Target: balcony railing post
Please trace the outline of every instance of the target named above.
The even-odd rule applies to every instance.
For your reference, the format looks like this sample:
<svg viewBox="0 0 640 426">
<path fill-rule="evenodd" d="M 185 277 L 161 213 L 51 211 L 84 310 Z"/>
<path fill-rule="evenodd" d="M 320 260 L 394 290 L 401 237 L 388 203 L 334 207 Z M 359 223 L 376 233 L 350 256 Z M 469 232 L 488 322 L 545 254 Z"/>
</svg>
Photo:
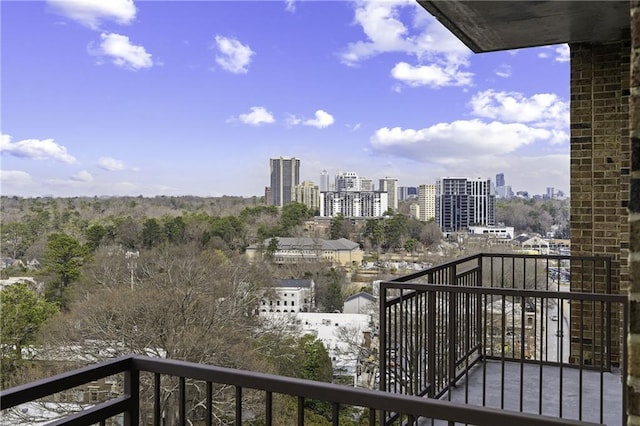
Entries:
<svg viewBox="0 0 640 426">
<path fill-rule="evenodd" d="M 454 385 L 455 381 L 456 361 L 456 351 L 457 335 L 456 331 L 457 329 L 456 325 L 457 319 L 456 311 L 457 301 L 457 293 L 453 292 L 449 292 L 448 311 L 449 315 L 448 322 L 448 353 L 449 373 L 448 388 Z M 457 279 L 456 266 L 455 264 L 449 267 L 449 285 L 457 285 Z"/>
<path fill-rule="evenodd" d="M 124 394 L 130 397 L 128 407 L 124 414 L 124 426 L 138 426 L 139 422 L 140 400 L 140 385 L 139 370 L 132 368 L 124 372 Z"/>
<path fill-rule="evenodd" d="M 436 293 L 432 291 L 428 291 L 427 308 L 427 315 L 428 327 L 427 342 L 428 350 L 427 354 L 428 358 L 428 366 L 427 364 L 428 372 L 428 395 L 430 398 L 434 398 L 436 393 L 436 346 L 437 336 L 436 321 L 437 317 L 436 300 Z"/>
<path fill-rule="evenodd" d="M 474 342 L 478 348 L 478 354 L 480 357 L 484 357 L 484 348 L 482 344 L 483 342 L 484 328 L 483 330 L 482 317 L 482 298 L 478 295 L 476 295 L 476 341 Z M 477 260 L 478 258 L 478 268 L 476 273 L 476 277 L 477 281 L 476 284 L 479 288 L 483 286 L 483 268 L 484 258 L 482 254 L 479 254 Z"/>
</svg>

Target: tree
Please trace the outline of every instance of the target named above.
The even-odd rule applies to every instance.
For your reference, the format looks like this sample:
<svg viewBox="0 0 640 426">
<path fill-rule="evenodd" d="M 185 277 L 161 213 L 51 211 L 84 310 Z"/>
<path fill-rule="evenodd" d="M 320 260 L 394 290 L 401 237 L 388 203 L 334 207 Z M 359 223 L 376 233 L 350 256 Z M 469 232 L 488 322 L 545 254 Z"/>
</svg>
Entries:
<svg viewBox="0 0 640 426">
<path fill-rule="evenodd" d="M 45 250 L 45 269 L 55 275 L 55 280 L 51 285 L 49 290 L 53 292 L 52 296 L 57 300 L 61 300 L 63 291 L 73 282 L 80 277 L 80 268 L 83 262 L 86 253 L 84 249 L 77 240 L 63 233 L 56 233 L 48 235 L 47 246 Z"/>
<path fill-rule="evenodd" d="M 331 219 L 330 230 L 330 238 L 335 240 L 344 237 L 348 237 L 348 233 L 346 233 L 345 224 L 346 221 L 344 215 L 340 214 Z"/>
<path fill-rule="evenodd" d="M 0 304 L 2 311 L 0 318 L 0 344 L 2 387 L 9 385 L 22 363 L 22 352 L 25 347 L 33 342 L 41 325 L 58 311 L 57 305 L 47 301 L 33 291 L 23 282 L 10 286 L 0 291 Z"/>
<path fill-rule="evenodd" d="M 298 344 L 301 351 L 300 368 L 298 377 L 305 379 L 326 382 L 331 382 L 333 374 L 332 364 L 327 350 L 322 341 L 310 334 L 306 334 L 299 339 Z"/>
<path fill-rule="evenodd" d="M 303 203 L 294 202 L 284 206 L 281 213 L 280 224 L 282 235 L 279 236 L 290 236 L 293 231 L 293 228 L 302 224 L 305 219 L 312 217 L 312 213 Z"/>
<path fill-rule="evenodd" d="M 86 230 L 85 234 L 87 241 L 86 246 L 89 252 L 95 252 L 95 251 L 106 234 L 106 229 L 102 225 L 98 224 L 94 224 L 89 226 Z"/>
<path fill-rule="evenodd" d="M 162 228 L 156 218 L 150 218 L 143 221 L 142 236 L 142 241 L 143 247 L 147 248 L 152 248 L 158 246 L 164 240 L 164 236 Z"/>
</svg>

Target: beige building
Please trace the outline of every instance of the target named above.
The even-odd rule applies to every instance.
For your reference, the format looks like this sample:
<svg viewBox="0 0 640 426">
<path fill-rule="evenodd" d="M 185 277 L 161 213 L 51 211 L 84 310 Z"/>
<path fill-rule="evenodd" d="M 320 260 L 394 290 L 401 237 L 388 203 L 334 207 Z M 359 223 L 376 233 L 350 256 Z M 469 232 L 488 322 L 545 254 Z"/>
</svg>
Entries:
<svg viewBox="0 0 640 426">
<path fill-rule="evenodd" d="M 276 250 L 273 254 L 273 261 L 280 264 L 324 261 L 328 261 L 335 266 L 344 266 L 359 265 L 363 259 L 363 252 L 360 248 L 359 244 L 344 238 L 336 240 L 326 240 L 318 238 L 286 238 L 282 237 L 277 239 L 278 245 Z M 254 244 L 247 247 L 246 252 L 247 258 L 251 261 L 264 254 L 270 241 L 266 241 L 260 244 Z"/>
<path fill-rule="evenodd" d="M 418 219 L 425 222 L 430 220 L 435 219 L 436 189 L 436 184 L 423 184 L 418 186 L 418 195 L 419 215 Z"/>
<path fill-rule="evenodd" d="M 308 208 L 314 211 L 319 210 L 320 206 L 320 192 L 319 187 L 310 181 L 304 181 L 302 184 L 294 186 L 294 201 L 304 204 Z"/>
</svg>

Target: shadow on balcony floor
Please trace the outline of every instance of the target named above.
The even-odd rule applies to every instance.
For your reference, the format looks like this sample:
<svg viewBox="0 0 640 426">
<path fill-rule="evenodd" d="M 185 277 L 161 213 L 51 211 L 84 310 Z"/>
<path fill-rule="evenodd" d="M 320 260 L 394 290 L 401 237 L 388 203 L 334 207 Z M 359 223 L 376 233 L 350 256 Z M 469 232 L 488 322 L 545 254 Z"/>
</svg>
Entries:
<svg viewBox="0 0 640 426">
<path fill-rule="evenodd" d="M 520 362 L 505 362 L 503 374 L 501 361 L 488 361 L 479 364 L 471 369 L 468 377 L 463 377 L 450 395 L 444 395 L 442 399 L 465 403 L 465 397 L 468 403 L 476 405 L 483 405 L 483 393 L 486 394 L 484 406 L 504 409 L 571 419 L 579 419 L 580 413 L 579 407 L 581 402 L 582 407 L 581 420 L 615 426 L 622 424 L 622 384 L 619 372 L 601 374 L 597 371 L 545 365 L 522 364 L 522 377 Z M 434 425 L 446 425 L 446 422 L 433 421 Z M 428 426 L 432 421 L 420 422 Z M 539 386 L 542 371 L 542 387 Z M 582 402 L 579 390 L 582 386 Z M 483 377 L 487 378 L 483 388 Z M 522 392 L 522 409 L 520 404 Z M 504 376 L 504 387 L 501 385 Z"/>
</svg>

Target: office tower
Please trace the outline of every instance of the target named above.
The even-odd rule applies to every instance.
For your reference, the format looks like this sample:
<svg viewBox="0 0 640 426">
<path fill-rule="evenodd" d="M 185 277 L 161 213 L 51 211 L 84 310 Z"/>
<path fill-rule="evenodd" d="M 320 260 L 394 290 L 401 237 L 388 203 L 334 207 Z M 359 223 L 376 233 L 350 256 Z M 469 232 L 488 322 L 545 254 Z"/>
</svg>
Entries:
<svg viewBox="0 0 640 426">
<path fill-rule="evenodd" d="M 418 186 L 418 196 L 419 214 L 418 219 L 425 222 L 431 220 L 435 218 L 436 204 L 436 184 L 424 184 Z"/>
<path fill-rule="evenodd" d="M 546 190 L 546 194 L 544 198 L 550 199 L 554 199 L 555 197 L 555 188 L 553 187 L 547 187 Z"/>
<path fill-rule="evenodd" d="M 313 211 L 319 210 L 320 204 L 320 194 L 319 187 L 312 182 L 308 181 L 304 181 L 303 183 L 294 187 L 294 201 L 304 204 L 308 208 Z"/>
<path fill-rule="evenodd" d="M 491 226 L 495 225 L 495 195 L 491 194 L 491 180 L 478 178 L 474 179 L 462 178 L 441 178 L 436 181 L 436 206 L 435 219 L 443 232 L 454 232 L 467 229 L 470 225 L 480 225 Z"/>
<path fill-rule="evenodd" d="M 360 179 L 356 172 L 339 172 L 335 178 L 335 192 L 350 191 L 360 191 Z"/>
<path fill-rule="evenodd" d="M 329 175 L 327 171 L 328 170 L 322 170 L 320 177 L 320 185 L 319 187 L 320 191 L 328 191 L 329 189 Z"/>
<path fill-rule="evenodd" d="M 496 176 L 496 187 L 503 187 L 505 186 L 505 182 L 504 173 L 498 173 Z"/>
<path fill-rule="evenodd" d="M 270 205 L 281 207 L 292 202 L 294 197 L 294 187 L 299 184 L 300 166 L 300 160 L 296 158 L 287 158 L 281 157 L 270 159 L 271 177 L 271 200 Z"/>
<path fill-rule="evenodd" d="M 388 193 L 388 202 L 389 208 L 394 209 L 392 210 L 397 210 L 398 206 L 397 189 L 397 178 L 386 177 L 379 180 L 379 190 L 383 191 Z"/>
</svg>

